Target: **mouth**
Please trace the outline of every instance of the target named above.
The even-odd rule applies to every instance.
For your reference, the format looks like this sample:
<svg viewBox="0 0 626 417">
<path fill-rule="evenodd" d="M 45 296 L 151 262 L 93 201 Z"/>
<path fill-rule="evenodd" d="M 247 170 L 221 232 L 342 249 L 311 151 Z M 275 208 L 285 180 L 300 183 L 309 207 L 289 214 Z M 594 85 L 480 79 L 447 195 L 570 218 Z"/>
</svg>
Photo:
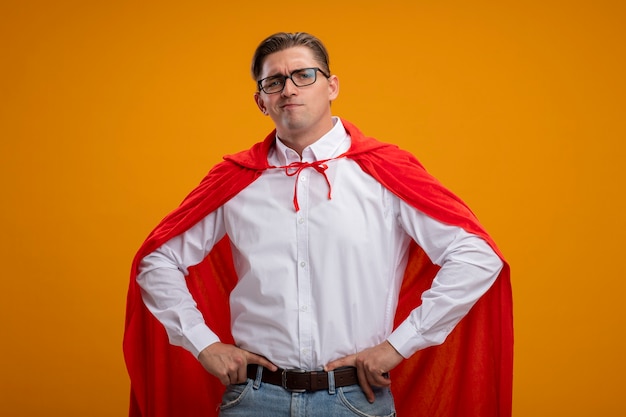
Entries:
<svg viewBox="0 0 626 417">
<path fill-rule="evenodd" d="M 291 103 L 286 103 L 280 106 L 281 109 L 287 109 L 285 110 L 296 108 L 301 106 L 301 104 Z"/>
</svg>

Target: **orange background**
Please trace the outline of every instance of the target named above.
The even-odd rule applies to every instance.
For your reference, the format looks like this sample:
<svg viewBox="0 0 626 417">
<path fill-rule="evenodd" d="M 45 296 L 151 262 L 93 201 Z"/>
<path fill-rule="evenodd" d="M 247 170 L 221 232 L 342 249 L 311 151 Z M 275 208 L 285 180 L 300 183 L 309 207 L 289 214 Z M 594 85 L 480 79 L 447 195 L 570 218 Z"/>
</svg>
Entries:
<svg viewBox="0 0 626 417">
<path fill-rule="evenodd" d="M 254 106 L 248 70 L 252 51 L 263 37 L 279 30 L 312 32 L 325 41 L 331 53 L 331 68 L 341 79 L 341 91 L 333 112 L 357 124 L 367 134 L 396 143 L 416 154 L 431 172 L 469 203 L 499 244 L 512 265 L 515 306 L 516 346 L 514 409 L 515 417 L 625 416 L 625 272 L 623 264 L 624 195 L 626 13 L 622 1 L 359 1 L 359 7 L 328 0 L 305 2 L 169 2 L 4 0 L 0 6 L 0 190 L 2 286 L 0 309 L 0 416 L 125 416 L 129 385 L 121 350 L 128 271 L 133 254 L 152 227 L 177 204 L 223 154 L 237 151 L 263 138 L 272 125 Z"/>
</svg>

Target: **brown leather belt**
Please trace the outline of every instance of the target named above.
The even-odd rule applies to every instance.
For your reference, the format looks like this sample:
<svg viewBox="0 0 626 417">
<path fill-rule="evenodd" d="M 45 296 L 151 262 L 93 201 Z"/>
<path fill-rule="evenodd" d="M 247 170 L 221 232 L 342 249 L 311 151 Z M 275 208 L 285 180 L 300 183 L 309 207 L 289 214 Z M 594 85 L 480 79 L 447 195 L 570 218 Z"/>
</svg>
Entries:
<svg viewBox="0 0 626 417">
<path fill-rule="evenodd" d="M 262 382 L 280 386 L 289 391 L 294 392 L 302 392 L 324 390 L 329 389 L 328 373 L 323 371 L 308 371 L 279 369 L 273 372 L 264 367 L 262 374 Z M 335 387 L 341 387 L 358 384 L 358 380 L 356 368 L 352 367 L 347 367 L 334 370 L 334 375 Z M 247 370 L 247 376 L 251 379 L 256 379 L 258 365 L 248 365 Z"/>
</svg>

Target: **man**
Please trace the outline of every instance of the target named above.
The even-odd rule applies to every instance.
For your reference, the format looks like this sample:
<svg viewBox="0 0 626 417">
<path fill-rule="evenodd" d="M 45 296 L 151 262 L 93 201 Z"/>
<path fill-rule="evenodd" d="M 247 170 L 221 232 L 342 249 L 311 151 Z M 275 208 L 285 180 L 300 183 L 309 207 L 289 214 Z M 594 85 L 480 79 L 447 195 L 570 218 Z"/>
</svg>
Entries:
<svg viewBox="0 0 626 417">
<path fill-rule="evenodd" d="M 220 406 L 220 416 L 310 416 L 395 415 L 396 409 L 390 388 L 393 380 L 399 415 L 460 416 L 510 416 L 512 348 L 511 299 L 507 264 L 468 208 L 427 173 L 409 153 L 364 136 L 355 126 L 332 115 L 330 104 L 339 94 L 339 79 L 330 72 L 327 51 L 319 40 L 307 33 L 279 33 L 264 39 L 253 56 L 252 73 L 258 89 L 253 98 L 261 112 L 271 118 L 277 128 L 263 142 L 218 164 L 184 202 L 153 231 L 135 257 L 129 294 L 125 351 L 132 386 L 131 415 L 208 415 L 217 403 L 217 381 L 226 387 Z M 161 330 L 145 307 L 164 325 L 170 344 L 184 347 L 192 356 L 165 345 Z"/>
</svg>

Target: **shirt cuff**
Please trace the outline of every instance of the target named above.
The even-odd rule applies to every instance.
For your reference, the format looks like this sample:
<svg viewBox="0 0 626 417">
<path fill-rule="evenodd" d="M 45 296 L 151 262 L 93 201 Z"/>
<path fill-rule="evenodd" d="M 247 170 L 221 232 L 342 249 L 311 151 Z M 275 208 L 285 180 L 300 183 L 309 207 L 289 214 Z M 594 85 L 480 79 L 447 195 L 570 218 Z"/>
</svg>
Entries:
<svg viewBox="0 0 626 417">
<path fill-rule="evenodd" d="M 220 341 L 219 337 L 213 332 L 209 328 L 205 323 L 201 323 L 184 332 L 182 346 L 193 354 L 197 358 L 202 350 L 212 344 Z"/>
<path fill-rule="evenodd" d="M 397 327 L 387 339 L 390 344 L 406 359 L 407 359 L 419 350 L 432 345 L 419 333 L 417 331 L 411 323 L 409 318 L 407 319 Z"/>
</svg>

